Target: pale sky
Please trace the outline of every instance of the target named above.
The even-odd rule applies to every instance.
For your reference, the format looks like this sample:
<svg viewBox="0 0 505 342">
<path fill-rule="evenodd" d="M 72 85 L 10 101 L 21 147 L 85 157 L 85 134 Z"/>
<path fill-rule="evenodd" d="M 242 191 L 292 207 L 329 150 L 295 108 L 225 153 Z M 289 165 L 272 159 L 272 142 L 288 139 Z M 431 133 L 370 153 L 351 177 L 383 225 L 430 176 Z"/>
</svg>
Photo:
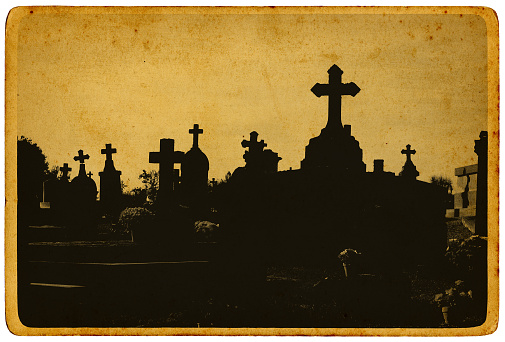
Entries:
<svg viewBox="0 0 505 342">
<path fill-rule="evenodd" d="M 420 173 L 419 180 L 428 181 L 432 175 L 454 176 L 454 168 L 476 163 L 478 157 L 473 151 L 474 141 L 487 126 L 487 48 L 485 20 L 475 15 L 432 15 L 396 14 L 392 15 L 274 14 L 40 14 L 36 11 L 22 19 L 19 28 L 18 55 L 18 136 L 28 136 L 41 147 L 51 166 L 67 163 L 73 168 L 72 177 L 77 175 L 79 163 L 72 159 L 80 148 L 90 155 L 86 168 L 99 185 L 98 172 L 104 168 L 105 155 L 99 153 L 109 142 L 119 151 L 113 157 L 117 169 L 122 171 L 122 178 L 130 188 L 141 185 L 137 178 L 142 170 L 158 169 L 158 164 L 149 164 L 149 151 L 158 151 L 160 138 L 174 138 L 176 150 L 187 152 L 192 146 L 192 136 L 187 132 L 197 122 L 205 133 L 199 137 L 200 147 L 210 160 L 209 178 L 223 178 L 227 172 L 245 164 L 240 143 L 253 129 L 281 158 L 279 170 L 298 169 L 310 138 L 319 135 L 327 120 L 327 97 L 317 98 L 310 90 L 315 83 L 328 83 L 328 68 L 336 63 L 343 71 L 343 83 L 354 82 L 362 89 L 355 97 L 345 96 L 342 102 L 342 123 L 352 125 L 352 134 L 359 142 L 368 171 L 373 171 L 373 159 L 384 159 L 385 171 L 400 172 L 406 158 L 400 152 L 409 143 L 417 152 L 412 159 Z"/>
</svg>

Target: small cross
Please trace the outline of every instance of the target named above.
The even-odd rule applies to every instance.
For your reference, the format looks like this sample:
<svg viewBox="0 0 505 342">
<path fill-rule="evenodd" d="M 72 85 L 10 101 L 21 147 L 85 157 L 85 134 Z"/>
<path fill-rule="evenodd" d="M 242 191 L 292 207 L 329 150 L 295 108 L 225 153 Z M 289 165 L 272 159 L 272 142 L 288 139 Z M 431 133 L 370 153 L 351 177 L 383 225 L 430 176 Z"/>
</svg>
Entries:
<svg viewBox="0 0 505 342">
<path fill-rule="evenodd" d="M 87 173 L 87 175 L 90 179 L 92 175 L 93 175 L 91 171 Z"/>
<path fill-rule="evenodd" d="M 217 184 L 218 182 L 214 179 L 216 178 L 212 178 L 212 181 L 210 182 L 212 185 L 212 187 L 215 187 Z"/>
<path fill-rule="evenodd" d="M 406 149 L 404 149 L 400 152 L 403 154 L 406 154 L 407 156 L 407 162 L 410 161 L 411 161 L 411 155 L 415 154 L 416 152 L 415 150 L 411 150 L 411 146 L 409 143 L 407 146 L 406 144 Z"/>
<path fill-rule="evenodd" d="M 254 131 L 250 133 L 250 141 L 244 140 L 241 142 L 243 148 L 249 147 L 249 151 L 254 152 L 258 151 L 260 152 L 264 150 L 262 149 L 268 145 L 264 142 L 264 140 L 259 141 L 257 140 L 258 136 L 257 132 Z"/>
<path fill-rule="evenodd" d="M 82 164 L 84 164 L 84 161 L 87 159 L 89 159 L 89 155 L 88 154 L 84 155 L 83 152 L 83 150 L 79 150 L 78 152 L 78 156 L 75 156 L 74 159 L 75 161 L 79 161 Z"/>
<path fill-rule="evenodd" d="M 194 125 L 193 129 L 190 129 L 188 133 L 193 134 L 193 148 L 198 148 L 198 136 L 199 134 L 203 134 L 203 129 L 201 129 L 199 128 L 199 124 L 194 124 Z"/>
<path fill-rule="evenodd" d="M 60 170 L 62 173 L 62 174 L 61 178 L 64 179 L 68 179 L 68 172 L 72 170 L 73 169 L 68 167 L 68 163 L 64 163 L 63 167 L 60 168 Z"/>
<path fill-rule="evenodd" d="M 116 148 L 112 148 L 110 143 L 108 144 L 106 144 L 106 148 L 105 149 L 101 149 L 101 154 L 105 154 L 106 156 L 106 160 L 112 160 L 112 154 L 117 153 L 117 152 Z"/>
<path fill-rule="evenodd" d="M 329 128 L 342 128 L 341 113 L 341 99 L 343 95 L 350 95 L 354 97 L 361 89 L 353 82 L 345 84 L 342 83 L 342 76 L 343 72 L 337 65 L 333 65 L 328 71 L 329 76 L 329 80 L 328 84 L 324 84 L 316 83 L 310 90 L 318 97 L 325 96 L 329 96 L 328 105 L 328 121 L 326 127 Z"/>
</svg>

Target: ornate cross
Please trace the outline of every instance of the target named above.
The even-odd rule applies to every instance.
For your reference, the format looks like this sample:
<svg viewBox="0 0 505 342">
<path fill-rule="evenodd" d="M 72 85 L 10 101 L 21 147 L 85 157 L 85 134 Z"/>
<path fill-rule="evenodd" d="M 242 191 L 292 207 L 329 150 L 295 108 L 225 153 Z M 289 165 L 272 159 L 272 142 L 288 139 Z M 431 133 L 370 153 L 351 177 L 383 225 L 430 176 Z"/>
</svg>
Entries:
<svg viewBox="0 0 505 342">
<path fill-rule="evenodd" d="M 83 150 L 79 150 L 78 152 L 78 156 L 75 156 L 74 159 L 75 161 L 79 161 L 82 164 L 84 164 L 84 161 L 87 159 L 89 159 L 89 155 L 88 154 L 84 155 L 83 152 Z"/>
<path fill-rule="evenodd" d="M 174 163 L 181 163 L 184 156 L 184 152 L 178 151 L 174 151 L 174 139 L 160 139 L 160 152 L 150 152 L 149 157 L 149 163 L 155 163 L 159 164 L 159 189 L 160 193 L 165 193 L 169 192 L 173 190 L 174 180 Z"/>
<path fill-rule="evenodd" d="M 198 136 L 199 134 L 203 134 L 203 129 L 201 129 L 199 128 L 199 124 L 194 124 L 194 125 L 193 129 L 190 129 L 188 133 L 193 134 L 193 148 L 198 148 Z"/>
<path fill-rule="evenodd" d="M 342 129 L 341 110 L 341 97 L 344 95 L 350 95 L 354 97 L 361 89 L 353 82 L 345 84 L 342 83 L 342 77 L 343 71 L 338 66 L 334 65 L 328 70 L 329 80 L 328 84 L 323 84 L 317 83 L 310 89 L 317 97 L 328 96 L 328 120 L 326 128 L 333 129 Z"/>
<path fill-rule="evenodd" d="M 64 163 L 63 167 L 60 168 L 60 170 L 62 173 L 62 174 L 61 178 L 64 179 L 68 179 L 68 172 L 72 170 L 73 169 L 68 167 L 68 163 Z"/>
<path fill-rule="evenodd" d="M 108 144 L 106 144 L 106 148 L 105 149 L 101 149 L 101 154 L 105 154 L 106 156 L 106 160 L 112 160 L 112 154 L 117 153 L 117 152 L 116 148 L 112 148 L 110 143 Z"/>
<path fill-rule="evenodd" d="M 415 154 L 416 152 L 415 150 L 411 150 L 411 146 L 409 143 L 407 146 L 406 144 L 406 149 L 403 149 L 401 152 L 401 153 L 406 155 L 407 157 L 407 162 L 411 161 L 411 155 Z"/>
<path fill-rule="evenodd" d="M 250 152 L 254 152 L 258 151 L 260 152 L 264 150 L 262 149 L 268 145 L 264 142 L 264 140 L 259 141 L 257 140 L 258 136 L 258 132 L 254 131 L 250 133 L 250 141 L 244 140 L 241 143 L 244 148 L 248 147 Z"/>
</svg>

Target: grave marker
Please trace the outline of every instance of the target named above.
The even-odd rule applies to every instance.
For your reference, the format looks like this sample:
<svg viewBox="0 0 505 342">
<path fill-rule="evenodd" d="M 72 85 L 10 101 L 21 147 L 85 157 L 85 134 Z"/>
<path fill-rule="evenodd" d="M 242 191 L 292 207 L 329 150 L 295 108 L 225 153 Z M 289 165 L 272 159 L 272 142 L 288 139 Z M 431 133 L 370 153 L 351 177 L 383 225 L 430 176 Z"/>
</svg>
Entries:
<svg viewBox="0 0 505 342">
<path fill-rule="evenodd" d="M 362 90 L 353 82 L 344 84 L 342 81 L 342 77 L 343 71 L 335 64 L 328 70 L 329 80 L 328 84 L 324 84 L 316 83 L 311 90 L 317 97 L 328 96 L 328 120 L 325 129 L 328 130 L 342 130 L 341 109 L 341 104 L 342 96 L 347 95 L 355 96 Z"/>
<path fill-rule="evenodd" d="M 173 172 L 175 163 L 182 163 L 184 155 L 184 153 L 180 151 L 174 151 L 174 139 L 160 139 L 160 152 L 150 152 L 149 157 L 149 162 L 159 164 L 159 182 L 158 199 L 162 201 L 170 200 L 170 194 L 173 193 L 174 185 L 174 174 Z"/>
<path fill-rule="evenodd" d="M 419 173 L 416 168 L 412 161 L 411 156 L 415 154 L 416 154 L 416 150 L 412 150 L 410 144 L 408 144 L 405 149 L 402 150 L 401 153 L 406 155 L 406 161 L 399 175 L 406 178 L 406 179 L 410 179 L 415 180 L 419 174 Z"/>
<path fill-rule="evenodd" d="M 121 172 L 115 168 L 113 159 L 111 155 L 117 153 L 116 148 L 112 148 L 112 144 L 107 143 L 105 149 L 101 149 L 101 154 L 106 155 L 105 165 L 103 171 L 99 172 L 100 180 L 100 203 L 104 214 L 111 214 L 115 216 L 119 215 L 121 196 L 122 193 L 120 176 Z"/>
</svg>

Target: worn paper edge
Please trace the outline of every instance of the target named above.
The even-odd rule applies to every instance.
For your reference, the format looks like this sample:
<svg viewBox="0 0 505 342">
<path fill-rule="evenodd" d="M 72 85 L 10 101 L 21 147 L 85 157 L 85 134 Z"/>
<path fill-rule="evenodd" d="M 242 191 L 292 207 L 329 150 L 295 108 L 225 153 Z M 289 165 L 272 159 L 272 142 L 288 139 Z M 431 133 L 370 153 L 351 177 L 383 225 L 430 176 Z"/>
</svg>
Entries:
<svg viewBox="0 0 505 342">
<path fill-rule="evenodd" d="M 294 7 L 97 7 L 36 6 L 32 7 L 15 7 L 9 13 L 6 24 L 5 64 L 5 167 L 5 281 L 6 319 L 8 328 L 13 334 L 34 336 L 55 335 L 187 335 L 195 336 L 211 335 L 302 336 L 314 335 L 321 336 L 472 336 L 492 334 L 498 327 L 499 293 L 498 259 L 499 243 L 498 238 L 499 225 L 498 205 L 499 193 L 499 42 L 497 13 L 489 7 Z M 487 29 L 488 85 L 488 131 L 489 147 L 488 170 L 488 295 L 487 318 L 483 325 L 469 328 L 91 328 L 87 327 L 73 328 L 34 328 L 23 325 L 19 319 L 17 303 L 17 228 L 16 220 L 17 188 L 16 152 L 17 140 L 17 43 L 19 23 L 24 17 L 32 12 L 48 14 L 66 13 L 75 14 L 273 14 L 462 14 L 472 14 L 480 16 L 485 20 Z"/>
</svg>

